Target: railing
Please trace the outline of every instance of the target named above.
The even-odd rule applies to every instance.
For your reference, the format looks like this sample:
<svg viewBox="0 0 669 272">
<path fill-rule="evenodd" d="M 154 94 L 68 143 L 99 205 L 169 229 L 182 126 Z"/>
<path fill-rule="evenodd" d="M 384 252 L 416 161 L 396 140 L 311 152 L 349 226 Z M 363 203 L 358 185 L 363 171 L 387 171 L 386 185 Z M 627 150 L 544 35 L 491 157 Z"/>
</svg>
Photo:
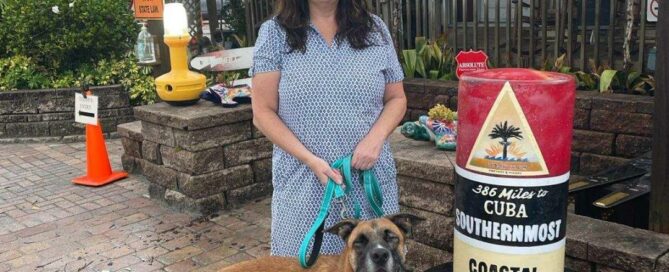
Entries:
<svg viewBox="0 0 669 272">
<path fill-rule="evenodd" d="M 477 49 L 487 52 L 493 65 L 497 67 L 540 67 L 564 54 L 566 65 L 583 70 L 589 70 L 592 61 L 595 66 L 602 64 L 617 69 L 630 66 L 637 71 L 645 71 L 649 53 L 655 45 L 655 23 L 646 22 L 646 6 L 650 0 L 366 0 L 371 10 L 383 18 L 397 36 L 400 49 L 413 48 L 415 37 L 420 36 L 433 39 L 446 34 L 450 47 L 459 50 Z M 271 16 L 274 0 L 247 0 L 248 32 L 251 40 L 255 40 L 255 34 L 261 22 Z M 393 27 L 393 10 L 400 12 L 399 25 Z M 631 12 L 627 13 L 630 2 L 632 6 Z M 625 59 L 626 51 L 629 57 Z"/>
</svg>

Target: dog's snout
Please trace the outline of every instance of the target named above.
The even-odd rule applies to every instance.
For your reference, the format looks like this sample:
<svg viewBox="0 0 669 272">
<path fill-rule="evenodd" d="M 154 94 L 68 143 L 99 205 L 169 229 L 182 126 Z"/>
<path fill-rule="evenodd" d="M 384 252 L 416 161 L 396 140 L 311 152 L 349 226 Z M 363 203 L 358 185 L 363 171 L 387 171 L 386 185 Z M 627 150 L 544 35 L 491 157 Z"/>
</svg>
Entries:
<svg viewBox="0 0 669 272">
<path fill-rule="evenodd" d="M 388 249 L 384 248 L 376 248 L 369 254 L 372 256 L 370 256 L 373 262 L 378 265 L 384 265 L 387 263 L 390 256 L 390 252 Z"/>
</svg>

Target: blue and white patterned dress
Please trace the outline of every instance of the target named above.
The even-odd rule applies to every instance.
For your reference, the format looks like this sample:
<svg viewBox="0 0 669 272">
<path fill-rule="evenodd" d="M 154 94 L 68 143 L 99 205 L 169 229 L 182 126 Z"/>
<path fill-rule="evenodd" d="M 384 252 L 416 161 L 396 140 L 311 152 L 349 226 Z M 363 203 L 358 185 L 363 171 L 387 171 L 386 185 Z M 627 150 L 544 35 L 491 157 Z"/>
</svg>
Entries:
<svg viewBox="0 0 669 272">
<path fill-rule="evenodd" d="M 269 20 L 262 24 L 254 51 L 253 66 L 249 72 L 250 75 L 271 71 L 280 71 L 278 115 L 288 127 L 311 152 L 330 163 L 347 154 L 352 154 L 358 142 L 362 140 L 377 120 L 384 106 L 383 101 L 386 84 L 402 81 L 403 72 L 397 58 L 388 29 L 379 17 L 374 16 L 377 31 L 370 33 L 374 45 L 362 50 L 352 49 L 346 40 L 329 46 L 312 24 L 307 33 L 306 53 L 295 51 L 291 53 L 286 41 L 286 34 L 281 26 L 274 20 Z M 302 239 L 317 216 L 322 199 L 324 188 L 310 168 L 275 145 L 273 154 L 272 169 L 274 191 L 272 202 L 271 254 L 277 256 L 297 256 Z M 399 211 L 395 166 L 389 145 L 386 141 L 374 170 L 383 192 L 384 202 L 383 210 L 388 215 Z M 354 187 L 349 202 L 354 199 L 363 205 L 362 215 L 365 220 L 374 217 L 358 179 L 358 171 L 353 171 L 353 181 Z M 339 254 L 345 245 L 338 236 L 325 234 L 321 254 Z M 339 206 L 334 204 L 326 224 L 326 229 L 339 221 Z"/>
</svg>

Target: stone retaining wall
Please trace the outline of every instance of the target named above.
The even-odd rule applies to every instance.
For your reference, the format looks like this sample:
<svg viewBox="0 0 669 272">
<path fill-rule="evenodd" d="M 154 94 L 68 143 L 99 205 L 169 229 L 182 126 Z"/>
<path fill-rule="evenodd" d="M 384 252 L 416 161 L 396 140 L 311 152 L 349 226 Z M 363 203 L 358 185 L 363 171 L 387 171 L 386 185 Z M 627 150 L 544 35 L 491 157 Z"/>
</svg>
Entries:
<svg viewBox="0 0 669 272">
<path fill-rule="evenodd" d="M 623 164 L 629 160 L 651 150 L 652 116 L 654 108 L 653 98 L 648 96 L 613 94 L 601 94 L 597 92 L 578 91 L 576 99 L 572 161 L 572 173 L 584 175 L 592 174 L 612 166 L 617 166 Z M 404 86 L 408 101 L 408 110 L 404 121 L 417 120 L 418 116 L 427 114 L 428 109 L 438 103 L 443 104 L 457 111 L 457 95 L 458 81 L 439 81 L 420 79 L 406 80 Z"/>
<path fill-rule="evenodd" d="M 255 198 L 271 195 L 271 160 L 272 144 L 252 126 L 252 115 L 250 106 L 246 105 L 231 109 L 226 109 L 208 102 L 202 101 L 195 106 L 183 107 L 175 107 L 162 103 L 135 108 L 135 115 L 139 121 L 119 126 L 119 134 L 122 138 L 125 153 L 122 158 L 125 169 L 138 173 L 142 173 L 150 183 L 149 190 L 152 198 L 159 199 L 177 207 L 207 215 L 222 209 L 242 203 Z"/>
<path fill-rule="evenodd" d="M 84 125 L 74 122 L 74 95 L 80 89 L 64 89 L 24 90 L 5 92 L 0 92 L 0 140 L 34 138 L 49 138 L 62 139 L 84 134 Z M 118 124 L 134 121 L 133 113 L 128 94 L 121 85 L 110 85 L 90 88 L 99 97 L 99 118 L 105 133 L 115 132 Z"/>
<path fill-rule="evenodd" d="M 176 206 L 206 214 L 259 197 L 271 195 L 271 143 L 254 128 L 251 121 L 252 115 L 249 105 L 227 110 L 202 101 L 197 105 L 189 107 L 173 107 L 161 104 L 136 108 L 136 116 L 140 121 L 119 125 L 119 131 L 124 145 L 123 166 L 128 170 L 143 174 L 150 183 L 150 193 L 152 197 Z M 455 153 L 439 151 L 430 143 L 411 140 L 396 132 L 390 138 L 397 169 L 401 209 L 424 217 L 428 220 L 414 227 L 412 239 L 407 242 L 409 250 L 408 261 L 419 271 L 451 260 L 453 247 L 455 163 Z M 568 271 L 589 272 L 619 271 L 652 272 L 669 271 L 669 236 L 613 223 L 570 214 L 568 218 L 566 253 L 566 264 Z"/>
<path fill-rule="evenodd" d="M 396 132 L 391 135 L 390 141 L 396 164 L 397 169 L 401 208 L 403 212 L 408 212 L 428 219 L 414 227 L 413 234 L 413 241 L 408 244 L 410 264 L 420 271 L 427 268 L 452 260 L 454 214 L 453 216 L 454 190 L 454 169 L 451 163 L 451 156 L 454 160 L 454 153 L 437 151 L 432 143 L 421 142 L 408 139 Z"/>
</svg>

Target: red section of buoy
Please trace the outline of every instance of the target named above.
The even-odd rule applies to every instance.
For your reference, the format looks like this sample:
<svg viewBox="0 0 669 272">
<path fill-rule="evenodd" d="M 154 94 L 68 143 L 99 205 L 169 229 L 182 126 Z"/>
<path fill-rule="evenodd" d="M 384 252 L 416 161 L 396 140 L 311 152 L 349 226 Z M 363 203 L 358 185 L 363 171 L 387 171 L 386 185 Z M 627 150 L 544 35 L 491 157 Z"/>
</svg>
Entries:
<svg viewBox="0 0 669 272">
<path fill-rule="evenodd" d="M 541 176 L 554 176 L 564 174 L 570 170 L 571 147 L 573 124 L 573 110 L 575 98 L 575 82 L 572 76 L 556 73 L 514 68 L 505 68 L 471 72 L 464 75 L 460 82 L 458 101 L 458 122 L 457 165 L 465 169 L 474 144 L 493 105 L 506 82 L 509 83 L 525 116 L 543 156 L 549 173 Z"/>
</svg>

